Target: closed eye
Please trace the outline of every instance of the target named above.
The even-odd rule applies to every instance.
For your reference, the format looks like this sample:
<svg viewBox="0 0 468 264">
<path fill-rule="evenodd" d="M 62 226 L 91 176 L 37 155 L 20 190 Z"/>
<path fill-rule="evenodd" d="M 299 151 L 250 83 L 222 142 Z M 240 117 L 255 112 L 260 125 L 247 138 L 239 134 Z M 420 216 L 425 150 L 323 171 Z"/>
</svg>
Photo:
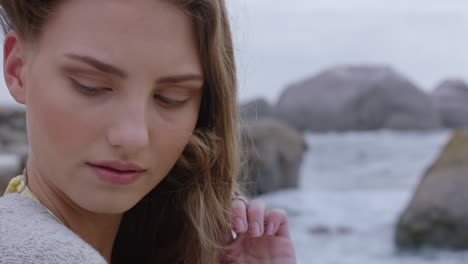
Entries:
<svg viewBox="0 0 468 264">
<path fill-rule="evenodd" d="M 158 94 L 157 93 L 154 97 L 162 103 L 167 106 L 175 106 L 184 104 L 187 100 L 175 100 L 162 96 Z"/>
<path fill-rule="evenodd" d="M 103 92 L 112 90 L 111 88 L 101 87 L 91 87 L 84 85 L 77 81 L 72 78 L 70 78 L 71 81 L 74 87 L 82 93 L 89 96 L 97 95 Z M 177 106 L 183 105 L 189 99 L 183 100 L 175 100 L 155 93 L 154 98 L 157 100 L 164 106 L 166 107 Z"/>
<path fill-rule="evenodd" d="M 87 95 L 95 95 L 108 90 L 112 90 L 109 88 L 91 87 L 83 85 L 77 81 L 72 78 L 70 79 L 74 87 L 78 89 L 81 92 Z"/>
</svg>

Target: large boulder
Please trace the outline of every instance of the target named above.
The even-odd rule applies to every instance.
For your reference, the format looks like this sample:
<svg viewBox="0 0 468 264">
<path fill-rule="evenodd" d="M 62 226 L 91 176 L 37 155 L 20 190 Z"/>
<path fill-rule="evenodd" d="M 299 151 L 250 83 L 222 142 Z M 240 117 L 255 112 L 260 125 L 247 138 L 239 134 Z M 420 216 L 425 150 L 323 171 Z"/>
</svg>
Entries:
<svg viewBox="0 0 468 264">
<path fill-rule="evenodd" d="M 406 78 L 388 67 L 366 66 L 341 66 L 325 71 L 310 79 L 289 86 L 280 97 L 278 104 L 278 116 L 293 126 L 301 130 L 320 131 L 335 131 L 389 129 L 407 130 L 412 129 L 422 130 L 439 128 L 441 124 L 440 118 L 429 96 L 422 91 Z"/>
<path fill-rule="evenodd" d="M 468 84 L 461 80 L 451 79 L 453 80 L 447 80 L 441 83 L 431 94 L 432 99 L 436 107 L 440 113 L 442 121 L 444 127 L 451 128 L 455 128 L 468 127 Z"/>
<path fill-rule="evenodd" d="M 396 245 L 402 249 L 414 249 L 426 246 L 453 249 L 468 249 L 468 144 L 468 130 L 461 130 L 454 133 L 453 137 L 445 147 L 437 161 L 427 170 L 414 195 L 408 206 L 401 216 L 397 225 L 395 239 Z"/>
<path fill-rule="evenodd" d="M 259 120 L 246 122 L 242 127 L 243 145 L 244 169 L 247 191 L 252 196 L 274 191 L 284 188 L 294 188 L 298 187 L 300 165 L 301 165 L 304 153 L 307 147 L 304 137 L 299 132 L 280 121 L 272 119 L 261 119 Z"/>
<path fill-rule="evenodd" d="M 28 149 L 26 128 L 25 113 L 24 107 L 13 104 L 1 104 L 0 107 L 0 195 L 2 195 L 8 181 L 13 177 L 21 173 L 23 167 L 24 167 Z"/>
<path fill-rule="evenodd" d="M 274 112 L 272 107 L 265 99 L 261 98 L 258 98 L 243 104 L 240 107 L 240 112 L 243 119 L 250 119 L 255 120 L 259 119 L 272 117 L 274 116 Z"/>
</svg>

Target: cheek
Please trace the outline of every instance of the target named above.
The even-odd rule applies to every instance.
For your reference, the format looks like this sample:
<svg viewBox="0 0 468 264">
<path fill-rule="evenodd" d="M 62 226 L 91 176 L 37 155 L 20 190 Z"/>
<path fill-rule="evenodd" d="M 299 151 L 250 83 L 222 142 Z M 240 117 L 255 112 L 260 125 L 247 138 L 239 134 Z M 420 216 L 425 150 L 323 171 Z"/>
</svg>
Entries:
<svg viewBox="0 0 468 264">
<path fill-rule="evenodd" d="M 174 126 L 167 126 L 163 133 L 160 128 L 160 131 L 157 136 L 158 137 L 157 141 L 159 146 L 152 149 L 161 154 L 155 156 L 166 156 L 169 163 L 174 163 L 179 157 L 188 142 L 189 138 L 193 131 L 192 127 L 185 124 L 184 125 Z"/>
<path fill-rule="evenodd" d="M 172 121 L 162 123 L 155 125 L 153 136 L 155 138 L 155 142 L 158 142 L 156 146 L 152 148 L 155 152 L 153 156 L 157 159 L 165 158 L 165 163 L 172 167 L 180 156 L 188 142 L 192 134 L 196 124 L 198 116 L 198 105 L 194 104 L 176 115 Z"/>
<path fill-rule="evenodd" d="M 49 90 L 51 93 L 43 92 L 39 92 L 32 95 L 31 102 L 28 106 L 30 113 L 30 117 L 28 121 L 31 125 L 31 136 L 38 136 L 33 140 L 46 148 L 57 151 L 56 155 L 60 155 L 68 153 L 75 153 L 88 144 L 87 139 L 92 134 L 93 128 L 90 121 L 80 114 L 80 109 L 75 107 L 67 95 L 64 95 L 59 92 L 54 92 L 53 89 L 40 89 L 41 87 L 33 87 L 39 90 Z"/>
</svg>

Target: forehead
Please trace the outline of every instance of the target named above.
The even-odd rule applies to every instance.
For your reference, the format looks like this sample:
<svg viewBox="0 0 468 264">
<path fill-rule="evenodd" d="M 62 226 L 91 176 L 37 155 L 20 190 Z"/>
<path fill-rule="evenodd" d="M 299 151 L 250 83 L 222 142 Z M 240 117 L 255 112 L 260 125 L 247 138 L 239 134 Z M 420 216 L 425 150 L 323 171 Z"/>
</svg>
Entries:
<svg viewBox="0 0 468 264">
<path fill-rule="evenodd" d="M 176 66 L 200 69 L 197 42 L 191 18 L 188 13 L 167 1 L 155 0 L 77 0 L 65 2 L 58 8 L 46 25 L 38 45 L 41 50 L 47 50 L 52 54 L 79 53 L 84 53 L 119 65 L 124 64 L 131 68 L 144 68 L 152 69 L 158 65 L 165 64 L 165 68 Z"/>
</svg>

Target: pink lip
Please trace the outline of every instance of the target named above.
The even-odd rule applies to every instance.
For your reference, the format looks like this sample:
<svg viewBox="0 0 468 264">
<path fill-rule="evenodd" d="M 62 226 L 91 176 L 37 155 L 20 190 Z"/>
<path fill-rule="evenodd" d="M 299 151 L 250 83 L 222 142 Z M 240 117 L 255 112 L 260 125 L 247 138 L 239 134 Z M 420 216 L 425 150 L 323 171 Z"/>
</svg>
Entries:
<svg viewBox="0 0 468 264">
<path fill-rule="evenodd" d="M 117 185 L 127 185 L 132 183 L 139 179 L 142 175 L 144 171 L 140 170 L 141 171 L 119 171 L 104 167 L 97 166 L 93 164 L 88 164 L 88 165 L 96 174 L 100 179 L 106 182 Z"/>
<path fill-rule="evenodd" d="M 111 161 L 103 160 L 105 161 L 100 161 L 90 162 L 89 164 L 97 166 L 106 167 L 107 167 L 120 171 L 143 171 L 144 169 L 138 165 L 137 164 L 120 161 L 116 160 L 115 161 Z"/>
</svg>

